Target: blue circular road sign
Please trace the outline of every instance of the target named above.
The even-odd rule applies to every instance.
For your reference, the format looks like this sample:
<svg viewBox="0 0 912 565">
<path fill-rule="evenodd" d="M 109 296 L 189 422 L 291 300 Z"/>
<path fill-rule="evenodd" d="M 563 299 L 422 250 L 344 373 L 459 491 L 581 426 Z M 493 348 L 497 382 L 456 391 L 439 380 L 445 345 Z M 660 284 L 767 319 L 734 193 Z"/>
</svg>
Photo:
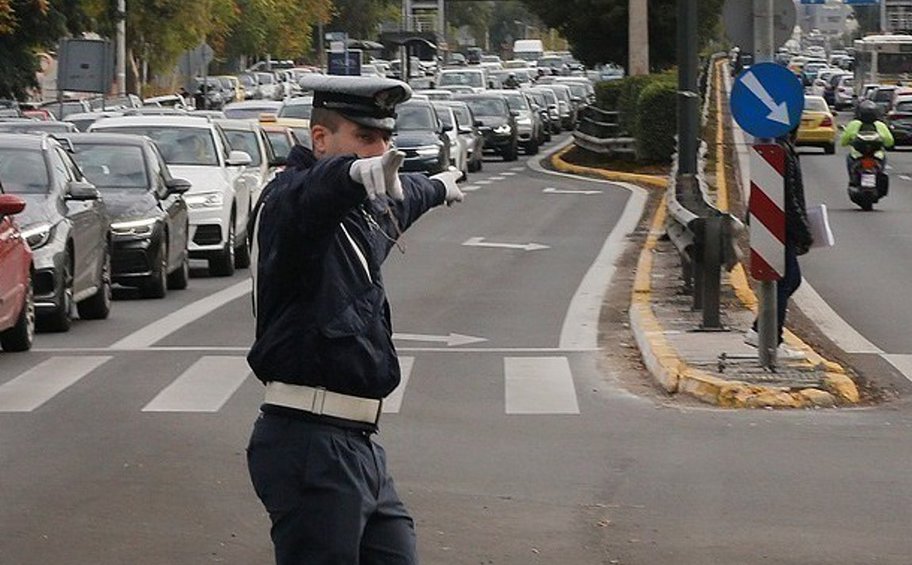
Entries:
<svg viewBox="0 0 912 565">
<path fill-rule="evenodd" d="M 799 124 L 804 107 L 804 94 L 802 86 L 797 77 L 786 67 L 773 63 L 762 63 L 752 66 L 737 77 L 732 90 L 730 103 L 732 114 L 739 125 L 748 133 L 755 137 L 772 138 L 781 136 L 789 132 Z"/>
</svg>

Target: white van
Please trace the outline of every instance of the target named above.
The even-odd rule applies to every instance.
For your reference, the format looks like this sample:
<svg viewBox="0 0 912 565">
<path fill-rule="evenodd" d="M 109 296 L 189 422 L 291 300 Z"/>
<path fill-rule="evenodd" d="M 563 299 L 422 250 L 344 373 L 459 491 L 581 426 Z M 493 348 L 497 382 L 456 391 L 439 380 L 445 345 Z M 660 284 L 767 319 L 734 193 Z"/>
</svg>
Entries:
<svg viewBox="0 0 912 565">
<path fill-rule="evenodd" d="M 521 40 L 515 40 L 513 48 L 513 55 L 514 59 L 520 59 L 532 62 L 536 62 L 544 55 L 543 45 L 542 41 L 537 39 L 525 39 Z"/>
</svg>

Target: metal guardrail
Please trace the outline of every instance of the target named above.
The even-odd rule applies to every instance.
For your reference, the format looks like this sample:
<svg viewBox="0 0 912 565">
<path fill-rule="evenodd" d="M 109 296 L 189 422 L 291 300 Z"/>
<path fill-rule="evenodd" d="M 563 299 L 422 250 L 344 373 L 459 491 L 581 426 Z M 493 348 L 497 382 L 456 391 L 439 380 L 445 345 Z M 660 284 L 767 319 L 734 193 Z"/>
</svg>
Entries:
<svg viewBox="0 0 912 565">
<path fill-rule="evenodd" d="M 706 153 L 707 147 L 704 141 L 699 151 L 697 175 L 678 175 L 676 157 L 673 161 L 674 165 L 669 177 L 670 181 L 666 194 L 666 201 L 669 213 L 666 228 L 666 233 L 681 257 L 685 291 L 693 295 L 693 310 L 703 310 L 702 330 L 722 330 L 720 315 L 721 268 L 731 271 L 740 260 L 740 250 L 737 245 L 738 236 L 744 229 L 743 223 L 733 215 L 721 211 L 713 205 L 707 191 L 705 176 Z M 707 77 L 704 96 L 713 91 L 711 73 Z M 709 60 L 710 70 L 715 58 Z"/>
<path fill-rule="evenodd" d="M 629 157 L 635 156 L 635 139 L 622 131 L 619 122 L 619 111 L 605 111 L 590 104 L 581 110 L 573 133 L 574 143 L 581 148 L 597 153 L 609 155 L 621 155 Z"/>
</svg>

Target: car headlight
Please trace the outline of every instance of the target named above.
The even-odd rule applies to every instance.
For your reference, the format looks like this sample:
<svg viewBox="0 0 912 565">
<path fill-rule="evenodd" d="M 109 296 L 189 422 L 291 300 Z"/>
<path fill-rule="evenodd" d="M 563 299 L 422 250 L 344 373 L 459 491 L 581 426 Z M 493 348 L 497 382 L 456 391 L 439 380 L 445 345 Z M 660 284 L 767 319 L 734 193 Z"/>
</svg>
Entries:
<svg viewBox="0 0 912 565">
<path fill-rule="evenodd" d="M 111 230 L 116 235 L 146 236 L 151 234 L 155 225 L 159 219 L 155 218 L 145 218 L 141 219 L 119 222 L 115 222 L 111 224 Z"/>
<path fill-rule="evenodd" d="M 431 156 L 435 156 L 439 154 L 441 146 L 439 145 L 430 145 L 416 148 L 416 153 L 420 156 L 428 157 Z"/>
<path fill-rule="evenodd" d="M 223 194 L 220 192 L 210 192 L 206 193 L 187 195 L 183 197 L 189 208 L 217 208 L 222 207 L 224 203 Z"/>
<path fill-rule="evenodd" d="M 494 133 L 499 134 L 507 134 L 511 133 L 512 129 L 510 125 L 508 124 L 504 124 L 493 129 Z"/>
<path fill-rule="evenodd" d="M 46 223 L 41 223 L 26 228 L 21 231 L 21 234 L 32 250 L 37 249 L 47 244 L 50 240 L 53 234 L 53 225 Z"/>
</svg>

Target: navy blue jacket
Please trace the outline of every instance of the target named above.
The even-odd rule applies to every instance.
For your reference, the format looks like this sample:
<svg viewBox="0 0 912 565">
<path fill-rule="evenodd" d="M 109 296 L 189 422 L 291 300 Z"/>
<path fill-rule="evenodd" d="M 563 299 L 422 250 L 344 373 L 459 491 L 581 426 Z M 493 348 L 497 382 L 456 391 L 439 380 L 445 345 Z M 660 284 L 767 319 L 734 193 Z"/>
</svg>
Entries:
<svg viewBox="0 0 912 565">
<path fill-rule="evenodd" d="M 323 387 L 336 392 L 371 398 L 385 398 L 400 382 L 400 372 L 392 335 L 390 313 L 380 268 L 398 236 L 396 226 L 403 232 L 425 212 L 444 202 L 446 190 L 442 183 L 418 174 L 400 174 L 405 197 L 401 203 L 384 196 L 368 201 L 364 187 L 350 179 L 348 171 L 355 156 L 343 156 L 314 160 L 310 153 L 291 155 L 290 166 L 264 189 L 258 208 L 258 254 L 256 294 L 256 339 L 247 359 L 256 376 L 263 382 L 273 381 Z"/>
</svg>

